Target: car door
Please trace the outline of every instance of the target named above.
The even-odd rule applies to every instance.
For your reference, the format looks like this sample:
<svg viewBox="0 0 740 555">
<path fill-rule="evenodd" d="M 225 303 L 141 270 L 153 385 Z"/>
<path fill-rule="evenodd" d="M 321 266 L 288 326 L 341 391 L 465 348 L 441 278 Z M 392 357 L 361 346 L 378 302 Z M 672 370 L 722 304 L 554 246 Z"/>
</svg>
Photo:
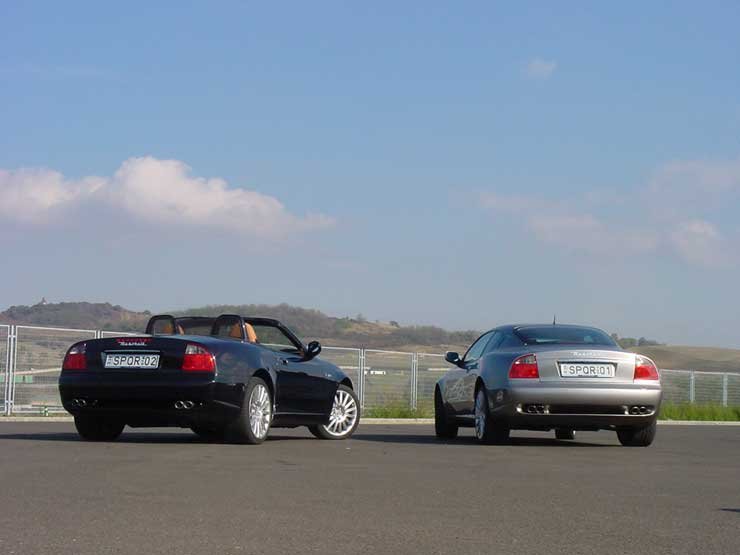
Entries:
<svg viewBox="0 0 740 555">
<path fill-rule="evenodd" d="M 280 412 L 287 412 L 304 415 L 328 415 L 331 409 L 337 386 L 334 374 L 330 366 L 319 359 L 305 360 L 302 353 L 284 353 L 277 353 L 279 363 L 277 372 L 278 408 Z"/>
<path fill-rule="evenodd" d="M 327 406 L 333 399 L 336 384 L 328 364 L 318 359 L 306 360 L 304 356 L 303 347 L 295 337 L 291 337 L 276 324 L 265 320 L 248 319 L 254 341 L 264 348 L 272 351 L 275 357 L 276 389 L 276 412 L 285 415 L 309 415 L 328 414 L 331 405 Z"/>
<path fill-rule="evenodd" d="M 453 387 L 454 393 L 454 399 L 449 399 L 456 413 L 461 415 L 466 414 L 471 414 L 473 410 L 473 401 L 475 384 L 478 374 L 478 365 L 480 357 L 496 332 L 493 330 L 484 334 L 473 343 L 466 353 L 460 366 L 462 371 L 457 376 Z"/>
</svg>

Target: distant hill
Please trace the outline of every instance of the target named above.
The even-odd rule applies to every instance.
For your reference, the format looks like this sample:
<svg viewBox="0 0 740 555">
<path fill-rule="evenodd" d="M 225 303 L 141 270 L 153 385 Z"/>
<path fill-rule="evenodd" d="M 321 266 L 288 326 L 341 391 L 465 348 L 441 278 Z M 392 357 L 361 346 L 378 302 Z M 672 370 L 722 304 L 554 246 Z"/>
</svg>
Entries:
<svg viewBox="0 0 740 555">
<path fill-rule="evenodd" d="M 141 312 L 130 311 L 120 306 L 106 303 L 73 302 L 51 303 L 44 302 L 31 306 L 12 306 L 0 314 L 0 323 L 11 324 L 22 324 L 42 326 L 87 329 L 108 329 L 116 331 L 135 331 L 143 330 L 151 314 L 147 311 Z"/>
<path fill-rule="evenodd" d="M 445 350 L 462 350 L 478 336 L 476 331 L 449 331 L 433 326 L 401 326 L 396 323 L 369 322 L 361 316 L 340 318 L 329 316 L 317 310 L 301 308 L 282 304 L 277 306 L 263 305 L 215 305 L 172 312 L 173 315 L 201 315 L 214 316 L 225 313 L 270 317 L 283 321 L 301 337 L 307 339 L 319 339 L 324 345 L 438 352 Z M 130 311 L 120 306 L 107 303 L 67 302 L 63 303 L 41 303 L 31 306 L 13 306 L 0 314 L 0 323 L 88 329 L 100 329 L 118 331 L 143 331 L 151 313 Z"/>
<path fill-rule="evenodd" d="M 433 326 L 401 326 L 394 322 L 370 322 L 361 316 L 340 318 L 327 315 L 321 311 L 281 304 L 276 306 L 266 305 L 214 305 L 173 312 L 174 315 L 206 315 L 213 316 L 224 313 L 271 317 L 282 320 L 303 339 L 317 339 L 327 346 L 361 347 L 394 350 L 439 353 L 449 350 L 463 352 L 478 335 L 479 331 L 449 331 Z M 41 326 L 142 332 L 151 313 L 147 311 L 136 312 L 108 303 L 71 302 L 59 303 L 42 303 L 32 306 L 13 306 L 0 313 L 0 323 L 37 325 Z M 619 337 L 612 334 L 623 346 L 651 357 L 660 368 L 689 369 L 708 371 L 740 371 L 740 350 L 715 348 L 660 345 L 651 340 Z"/>
<path fill-rule="evenodd" d="M 631 347 L 629 351 L 638 352 L 651 358 L 659 368 L 685 370 L 692 370 L 726 372 L 740 372 L 740 350 L 710 347 L 700 347 L 665 345 L 649 346 Z"/>
</svg>

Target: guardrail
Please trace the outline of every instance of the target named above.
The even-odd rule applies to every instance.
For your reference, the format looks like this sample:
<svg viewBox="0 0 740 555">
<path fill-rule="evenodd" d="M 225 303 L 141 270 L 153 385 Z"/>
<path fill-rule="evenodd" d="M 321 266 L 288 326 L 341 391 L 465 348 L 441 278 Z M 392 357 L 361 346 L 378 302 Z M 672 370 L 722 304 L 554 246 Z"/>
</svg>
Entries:
<svg viewBox="0 0 740 555">
<path fill-rule="evenodd" d="M 67 349 L 72 343 L 86 339 L 138 335 L 130 332 L 26 326 L 0 325 L 0 393 L 5 415 L 22 414 L 49 414 L 63 412 L 58 393 L 57 384 L 63 358 Z M 323 348 L 321 357 L 337 365 L 351 378 L 364 408 L 399 406 L 430 411 L 433 406 L 433 392 L 437 380 L 451 367 L 441 354 L 418 353 L 328 346 Z M 676 403 L 710 403 L 725 406 L 740 406 L 740 373 L 725 373 L 663 369 L 661 375 L 665 401 Z"/>
</svg>

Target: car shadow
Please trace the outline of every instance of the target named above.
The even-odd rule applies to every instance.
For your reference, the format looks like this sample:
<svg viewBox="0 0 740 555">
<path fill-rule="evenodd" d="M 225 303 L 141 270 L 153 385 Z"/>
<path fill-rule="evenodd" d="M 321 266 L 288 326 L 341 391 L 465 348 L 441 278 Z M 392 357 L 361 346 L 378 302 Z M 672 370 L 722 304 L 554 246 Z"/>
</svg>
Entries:
<svg viewBox="0 0 740 555">
<path fill-rule="evenodd" d="M 124 431 L 120 437 L 112 442 L 99 442 L 103 443 L 148 444 L 213 444 L 228 445 L 231 443 L 203 439 L 194 434 L 183 433 L 141 432 L 130 432 Z M 81 438 L 74 432 L 60 432 L 58 433 L 20 433 L 0 434 L 0 440 L 37 441 L 77 442 L 89 443 Z M 281 441 L 301 441 L 310 440 L 317 441 L 312 435 L 301 436 L 277 435 L 268 435 L 266 442 Z"/>
<path fill-rule="evenodd" d="M 719 510 L 723 512 L 737 513 L 740 514 L 740 508 L 720 508 Z"/>
<path fill-rule="evenodd" d="M 360 432 L 354 435 L 352 439 L 375 442 L 404 444 L 453 445 L 481 445 L 473 436 L 464 436 L 449 440 L 439 440 L 432 434 L 405 434 L 401 435 L 385 434 L 368 434 Z M 512 436 L 508 442 L 498 446 L 540 447 L 545 446 L 569 448 L 576 447 L 597 447 L 602 448 L 617 447 L 617 445 L 579 441 L 567 441 L 541 437 L 520 437 Z"/>
</svg>

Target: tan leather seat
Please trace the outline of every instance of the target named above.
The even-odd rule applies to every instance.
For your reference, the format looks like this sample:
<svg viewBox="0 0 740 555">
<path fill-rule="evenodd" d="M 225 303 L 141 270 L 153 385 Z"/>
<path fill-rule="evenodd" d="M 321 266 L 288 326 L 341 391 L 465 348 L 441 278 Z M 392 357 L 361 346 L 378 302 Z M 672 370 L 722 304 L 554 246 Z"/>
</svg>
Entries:
<svg viewBox="0 0 740 555">
<path fill-rule="evenodd" d="M 242 331 L 239 324 L 235 322 L 231 327 L 229 334 L 230 338 L 242 339 Z"/>
<path fill-rule="evenodd" d="M 245 329 L 246 333 L 247 341 L 251 343 L 258 343 L 258 340 L 256 332 L 251 324 L 245 322 Z"/>
</svg>

